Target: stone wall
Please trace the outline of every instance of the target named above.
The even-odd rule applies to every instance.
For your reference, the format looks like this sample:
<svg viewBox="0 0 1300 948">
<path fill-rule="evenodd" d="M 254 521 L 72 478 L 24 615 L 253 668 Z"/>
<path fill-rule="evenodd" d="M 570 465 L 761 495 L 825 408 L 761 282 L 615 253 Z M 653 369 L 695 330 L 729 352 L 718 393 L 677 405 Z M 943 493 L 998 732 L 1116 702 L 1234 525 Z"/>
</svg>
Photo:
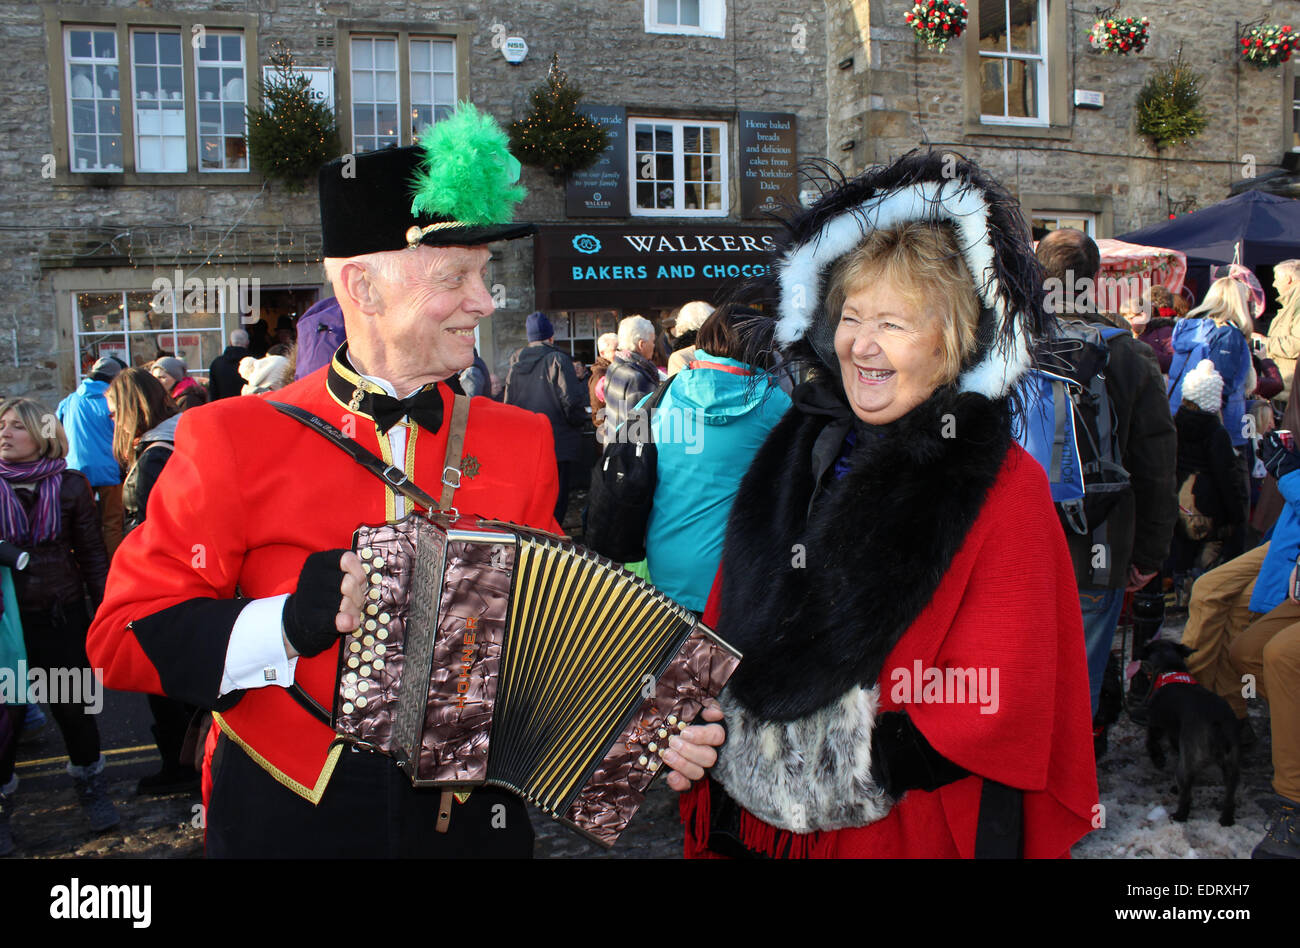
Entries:
<svg viewBox="0 0 1300 948">
<path fill-rule="evenodd" d="M 459 30 L 467 72 L 458 92 L 506 123 L 523 115 L 530 90 L 543 80 L 553 52 L 588 101 L 669 117 L 732 118 L 732 220 L 738 219 L 734 125 L 738 110 L 783 110 L 799 114 L 799 156 L 820 156 L 827 150 L 824 5 L 762 0 L 734 0 L 727 4 L 726 38 L 646 34 L 643 0 L 514 0 L 510 4 L 400 0 L 213 0 L 107 0 L 83 5 L 0 5 L 0 32 L 5 36 L 5 96 L 0 115 L 0 269 L 10 292 L 0 329 L 0 391 L 55 400 L 73 386 L 76 361 L 69 288 L 149 288 L 153 277 L 181 266 L 201 278 L 257 275 L 266 283 L 312 285 L 322 280 L 310 246 L 319 224 L 314 194 L 293 195 L 253 174 L 242 180 L 131 183 L 105 174 L 89 179 L 59 167 L 52 178 L 41 175 L 57 151 L 56 118 L 65 108 L 51 91 L 62 70 L 58 21 L 76 21 L 76 12 L 130 11 L 131 20 L 175 16 L 201 24 L 206 16 L 244 16 L 255 20 L 259 63 L 247 62 L 251 80 L 275 40 L 287 42 L 299 65 L 335 67 L 336 90 L 347 82 L 338 69 L 339 21 L 418 25 Z M 533 306 L 530 240 L 503 246 L 492 266 L 492 280 L 505 286 L 509 303 L 486 325 L 498 365 L 523 338 L 523 319 Z M 518 216 L 539 221 L 564 221 L 563 189 L 530 167 L 523 178 L 531 193 Z M 528 58 L 520 65 L 509 65 L 492 42 L 497 23 L 529 42 Z"/>
<path fill-rule="evenodd" d="M 1052 116 L 1052 137 L 1026 137 L 1009 129 L 970 129 L 967 94 L 976 77 L 968 60 L 968 46 L 979 41 L 974 15 L 965 34 L 940 53 L 927 50 L 903 19 L 911 0 L 830 0 L 828 7 L 828 88 L 832 97 L 828 125 L 829 154 L 851 172 L 891 159 L 917 146 L 952 148 L 980 162 L 1026 203 L 1098 213 L 1098 236 L 1114 236 L 1222 200 L 1253 164 L 1256 175 L 1276 168 L 1289 141 L 1292 65 L 1263 71 L 1242 63 L 1235 49 L 1238 24 L 1261 19 L 1300 27 L 1300 6 L 1279 0 L 1242 0 L 1229 10 L 1210 4 L 1162 0 L 1124 7 L 1121 13 L 1150 18 L 1152 42 L 1141 55 L 1104 55 L 1091 49 L 1086 35 L 1095 19 L 1093 8 L 1077 4 L 1060 12 L 1059 46 L 1066 52 L 1060 76 L 1052 76 L 1069 105 Z M 1155 67 L 1176 58 L 1179 51 L 1199 72 L 1209 127 L 1192 142 L 1158 151 L 1136 131 L 1135 95 Z M 1106 98 L 1102 110 L 1073 107 L 1073 89 L 1100 91 Z M 852 56 L 852 66 L 840 70 L 840 62 Z"/>
</svg>

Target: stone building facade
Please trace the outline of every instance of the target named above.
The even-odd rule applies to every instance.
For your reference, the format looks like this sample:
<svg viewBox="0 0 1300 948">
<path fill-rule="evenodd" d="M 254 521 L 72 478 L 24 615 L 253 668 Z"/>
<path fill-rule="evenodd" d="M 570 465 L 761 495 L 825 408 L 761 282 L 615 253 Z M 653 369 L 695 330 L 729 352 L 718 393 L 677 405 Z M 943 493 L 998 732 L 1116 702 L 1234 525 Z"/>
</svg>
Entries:
<svg viewBox="0 0 1300 948">
<path fill-rule="evenodd" d="M 278 323 L 287 326 L 323 293 L 315 186 L 295 195 L 249 171 L 241 118 L 274 43 L 284 43 L 323 94 L 332 96 L 345 153 L 410 141 L 415 126 L 467 99 L 507 124 L 523 115 L 554 54 L 589 103 L 625 129 L 609 158 L 615 186 L 572 196 L 546 173 L 525 168 L 529 196 L 517 216 L 542 223 L 543 235 L 496 248 L 490 270 L 498 312 L 481 326 L 480 349 L 497 372 L 523 337 L 524 317 L 540 302 L 553 313 L 563 344 L 589 357 L 596 333 L 626 312 L 658 313 L 718 289 L 753 260 L 763 232 L 752 192 L 771 147 L 788 163 L 826 153 L 825 5 L 761 0 L 514 0 L 510 3 L 379 0 L 104 0 L 83 3 L 4 4 L 0 12 L 6 52 L 0 254 L 9 300 L 0 328 L 0 391 L 56 400 L 104 353 L 140 364 L 161 349 L 180 353 L 200 376 L 248 311 L 257 310 L 273 343 Z M 618 284 L 626 269 L 577 240 L 578 233 L 640 256 L 649 276 Z M 543 254 L 559 241 L 582 246 L 582 293 L 564 296 L 576 264 Z M 528 46 L 521 63 L 505 58 L 517 36 Z M 752 127 L 769 127 L 776 146 L 759 144 Z M 790 199 L 793 176 L 779 175 L 781 199 Z"/>
<path fill-rule="evenodd" d="M 912 0 L 828 0 L 828 153 L 847 170 L 858 170 L 918 147 L 948 148 L 975 159 L 1019 197 L 1028 217 L 1041 227 L 1082 225 L 1097 237 L 1113 237 L 1222 200 L 1247 179 L 1264 178 L 1280 170 L 1285 155 L 1300 150 L 1300 98 L 1294 62 L 1264 71 L 1243 62 L 1236 46 L 1243 25 L 1262 21 L 1300 27 L 1300 5 L 1290 0 L 1245 0 L 1231 5 L 1165 0 L 1123 3 L 1117 16 L 1149 17 L 1151 43 L 1141 55 L 1104 54 L 1091 48 L 1088 34 L 1097 17 L 1097 6 L 1053 0 L 968 0 L 968 30 L 942 52 L 927 50 L 904 19 Z M 1176 58 L 1179 53 L 1198 73 L 1209 126 L 1191 142 L 1158 150 L 1137 131 L 1135 99 L 1153 69 Z M 1101 107 L 1075 102 L 1080 93 L 1101 93 Z"/>
</svg>

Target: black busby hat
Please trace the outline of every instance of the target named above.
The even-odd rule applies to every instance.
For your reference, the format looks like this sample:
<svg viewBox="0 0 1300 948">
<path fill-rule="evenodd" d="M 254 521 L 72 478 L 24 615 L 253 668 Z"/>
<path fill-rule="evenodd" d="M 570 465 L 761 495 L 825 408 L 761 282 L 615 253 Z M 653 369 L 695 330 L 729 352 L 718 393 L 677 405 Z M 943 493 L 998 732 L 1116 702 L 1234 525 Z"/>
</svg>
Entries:
<svg viewBox="0 0 1300 948">
<path fill-rule="evenodd" d="M 812 206 L 784 221 L 786 232 L 779 237 L 771 277 L 778 304 L 773 339 L 784 348 L 807 342 L 825 364 L 834 367 L 833 326 L 824 312 L 830 272 L 836 262 L 856 248 L 871 232 L 911 221 L 945 222 L 953 226 L 957 245 L 974 280 L 981 308 L 976 351 L 962 368 L 957 387 L 993 399 L 1005 397 L 1030 364 L 1029 340 L 1044 333 L 1050 325 L 1042 307 L 1042 273 L 1033 252 L 1028 229 L 1015 199 L 972 162 L 951 153 L 913 151 L 889 165 L 874 168 L 851 180 L 841 179 Z"/>
<path fill-rule="evenodd" d="M 418 145 L 388 149 L 335 159 L 322 166 L 318 176 L 324 257 L 346 258 L 374 252 L 399 250 L 424 244 L 470 246 L 531 235 L 537 229 L 530 223 L 512 221 L 514 206 L 525 197 L 524 188 L 517 184 L 521 165 L 508 151 L 506 135 L 492 117 L 463 102 L 453 115 L 426 128 Z"/>
</svg>

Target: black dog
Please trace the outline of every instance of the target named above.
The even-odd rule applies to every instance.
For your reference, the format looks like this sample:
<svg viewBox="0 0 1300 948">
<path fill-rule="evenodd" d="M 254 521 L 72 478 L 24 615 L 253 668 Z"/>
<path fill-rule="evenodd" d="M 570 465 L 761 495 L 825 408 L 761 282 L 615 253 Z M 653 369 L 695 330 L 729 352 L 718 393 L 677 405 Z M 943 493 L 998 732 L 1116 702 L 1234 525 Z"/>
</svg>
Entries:
<svg viewBox="0 0 1300 948">
<path fill-rule="evenodd" d="M 1154 681 L 1148 706 L 1148 750 L 1155 767 L 1163 770 L 1166 759 L 1161 738 L 1167 735 L 1178 758 L 1176 771 L 1178 806 L 1171 819 L 1181 822 L 1188 818 L 1194 777 L 1213 764 L 1222 771 L 1225 793 L 1218 822 L 1224 827 L 1234 823 L 1235 797 L 1240 767 L 1239 724 L 1226 700 L 1195 683 L 1187 671 L 1185 659 L 1194 650 L 1174 642 L 1154 640 L 1144 649 L 1141 657 L 1150 668 Z"/>
</svg>

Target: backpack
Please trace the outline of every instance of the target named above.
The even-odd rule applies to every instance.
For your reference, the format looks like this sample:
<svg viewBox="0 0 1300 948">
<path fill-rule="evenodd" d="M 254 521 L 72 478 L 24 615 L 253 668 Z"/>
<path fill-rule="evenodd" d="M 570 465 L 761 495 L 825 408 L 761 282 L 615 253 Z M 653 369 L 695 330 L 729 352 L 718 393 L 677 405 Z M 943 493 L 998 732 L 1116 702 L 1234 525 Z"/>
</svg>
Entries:
<svg viewBox="0 0 1300 948">
<path fill-rule="evenodd" d="M 1129 473 L 1124 469 L 1117 431 L 1117 416 L 1105 385 L 1105 369 L 1110 356 L 1106 341 L 1125 332 L 1122 328 L 1102 327 L 1075 320 L 1063 321 L 1058 336 L 1040 341 L 1033 346 L 1037 368 L 1029 370 L 1020 384 L 1020 406 L 1012 425 L 1017 442 L 1047 471 L 1053 500 L 1064 529 L 1082 536 L 1090 535 L 1131 490 Z"/>
<path fill-rule="evenodd" d="M 1169 397 L 1171 414 L 1176 414 L 1182 401 L 1181 388 L 1184 377 L 1204 359 L 1209 358 L 1211 342 L 1217 326 L 1212 319 L 1203 318 L 1182 321 L 1181 325 L 1193 327 L 1181 335 L 1176 341 L 1177 345 L 1186 345 L 1190 336 L 1190 347 L 1186 352 L 1186 357 L 1179 367 L 1176 375 L 1171 372 L 1169 377 L 1167 393 Z M 1175 348 L 1175 359 L 1182 357 L 1184 352 Z M 1171 336 L 1171 346 L 1175 345 L 1175 340 Z"/>
<path fill-rule="evenodd" d="M 662 382 L 643 407 L 632 410 L 613 438 L 605 445 L 603 454 L 592 473 L 584 543 L 589 549 L 618 563 L 634 563 L 646 558 L 645 540 L 657 481 L 657 451 L 650 425 L 651 415 L 665 394 L 673 379 Z"/>
</svg>

